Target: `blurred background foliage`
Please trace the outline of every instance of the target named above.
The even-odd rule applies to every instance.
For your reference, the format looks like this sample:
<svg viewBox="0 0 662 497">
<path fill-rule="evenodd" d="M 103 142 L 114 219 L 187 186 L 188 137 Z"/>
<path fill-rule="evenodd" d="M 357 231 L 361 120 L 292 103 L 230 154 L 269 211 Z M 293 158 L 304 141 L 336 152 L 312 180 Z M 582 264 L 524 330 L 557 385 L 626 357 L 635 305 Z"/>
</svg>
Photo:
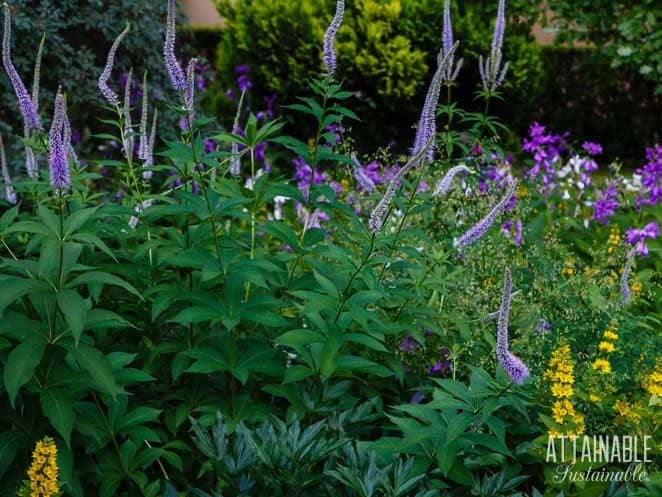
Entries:
<svg viewBox="0 0 662 497">
<path fill-rule="evenodd" d="M 662 34 L 659 25 L 661 7 L 653 0 L 619 2 L 550 0 L 548 4 L 556 14 L 546 19 L 538 0 L 510 0 L 504 52 L 512 67 L 504 90 L 504 101 L 494 109 L 513 130 L 506 146 L 519 150 L 519 141 L 532 121 L 538 120 L 553 129 L 601 142 L 609 159 L 620 158 L 628 165 L 640 165 L 642 147 L 660 140 Z M 115 77 L 133 67 L 138 74 L 147 69 L 154 98 L 166 103 L 170 95 L 161 61 L 165 2 L 142 0 L 48 0 L 37 2 L 18 0 L 11 2 L 14 13 L 13 59 L 24 81 L 30 83 L 40 32 L 47 36 L 43 63 L 41 109 L 48 114 L 58 83 L 67 91 L 74 129 L 98 113 L 101 102 L 95 85 L 109 47 L 123 26 L 118 20 L 129 19 L 133 27 L 121 50 Z M 345 20 L 338 35 L 339 72 L 346 87 L 356 91 L 357 101 L 353 104 L 362 120 L 352 129 L 358 143 L 392 145 L 396 152 L 402 152 L 411 141 L 411 124 L 419 111 L 441 41 L 443 0 L 358 0 L 348 3 Z M 321 66 L 320 43 L 334 9 L 334 0 L 216 0 L 219 12 L 226 22 L 224 28 L 194 29 L 181 33 L 178 54 L 207 56 L 211 63 L 204 75 L 209 85 L 203 99 L 207 113 L 229 126 L 236 111 L 236 101 L 228 98 L 225 90 L 236 87 L 235 66 L 249 64 L 253 98 L 277 93 L 279 104 L 293 103 L 297 95 L 305 94 L 309 75 L 319 73 Z M 479 81 L 476 58 L 488 51 L 497 1 L 482 0 L 453 3 L 453 30 L 465 63 L 452 97 L 466 110 L 481 110 L 473 97 Z M 15 101 L 6 98 L 0 105 L 0 130 L 7 136 L 11 127 L 20 132 Z M 542 47 L 530 33 L 537 20 L 555 28 L 557 44 Z M 304 122 L 292 122 L 293 133 L 306 137 L 313 132 Z M 174 122 L 162 121 L 161 135 L 177 131 Z M 3 71 L 0 81 L 4 91 L 10 92 L 9 82 Z M 86 130 L 78 129 L 85 141 Z"/>
</svg>

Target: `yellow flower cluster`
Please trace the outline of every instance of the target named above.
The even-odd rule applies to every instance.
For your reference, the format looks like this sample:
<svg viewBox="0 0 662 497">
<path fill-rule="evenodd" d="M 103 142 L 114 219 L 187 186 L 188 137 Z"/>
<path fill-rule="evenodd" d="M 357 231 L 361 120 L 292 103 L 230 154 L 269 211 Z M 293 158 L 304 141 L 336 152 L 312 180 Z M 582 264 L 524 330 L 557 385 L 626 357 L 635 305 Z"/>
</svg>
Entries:
<svg viewBox="0 0 662 497">
<path fill-rule="evenodd" d="M 641 294 L 643 289 L 643 285 L 642 283 L 638 281 L 634 281 L 630 286 L 631 292 L 634 297 L 639 297 Z"/>
<path fill-rule="evenodd" d="M 38 441 L 33 452 L 31 465 L 27 473 L 29 480 L 29 487 L 25 487 L 18 493 L 22 497 L 54 497 L 59 495 L 58 480 L 57 449 L 54 440 L 49 437 L 44 437 L 42 441 Z"/>
<path fill-rule="evenodd" d="M 612 225 L 607 243 L 608 249 L 607 247 L 607 251 L 610 255 L 614 252 L 620 241 L 620 229 L 616 224 Z"/>
<path fill-rule="evenodd" d="M 657 396 L 662 397 L 662 364 L 658 363 L 653 371 L 650 372 L 645 378 L 643 382 L 643 387 L 650 393 Z"/>
<path fill-rule="evenodd" d="M 612 378 L 608 376 L 612 371 L 611 364 L 608 357 L 609 354 L 615 351 L 615 347 L 614 342 L 619 338 L 617 332 L 617 325 L 615 321 L 611 321 L 603 333 L 601 341 L 598 346 L 600 353 L 592 364 L 592 370 L 599 375 L 589 375 L 587 387 L 589 394 L 589 400 L 596 403 L 602 401 L 602 397 L 595 392 L 600 392 L 604 395 L 610 395 L 614 390 Z"/>
<path fill-rule="evenodd" d="M 593 366 L 592 366 L 594 370 L 605 373 L 610 373 L 612 372 L 610 363 L 607 359 L 599 358 L 594 361 Z"/>
<path fill-rule="evenodd" d="M 549 435 L 555 437 L 563 435 L 570 436 L 578 436 L 584 432 L 584 416 L 576 412 L 571 399 L 574 393 L 574 365 L 570 356 L 570 345 L 560 345 L 553 353 L 543 377 L 550 382 L 552 395 L 555 399 L 552 408 L 552 416 L 558 425 L 558 429 L 550 429 Z"/>
<path fill-rule="evenodd" d="M 623 422 L 627 422 L 629 421 L 636 424 L 641 420 L 641 415 L 632 408 L 634 406 L 623 400 L 619 399 L 614 404 L 613 409 L 619 418 L 618 421 Z"/>
<path fill-rule="evenodd" d="M 615 351 L 615 347 L 614 342 L 616 342 L 619 337 L 617 333 L 617 325 L 615 321 L 611 321 L 604 333 L 603 334 L 602 341 L 598 344 L 599 351 L 604 352 L 608 354 Z"/>
</svg>

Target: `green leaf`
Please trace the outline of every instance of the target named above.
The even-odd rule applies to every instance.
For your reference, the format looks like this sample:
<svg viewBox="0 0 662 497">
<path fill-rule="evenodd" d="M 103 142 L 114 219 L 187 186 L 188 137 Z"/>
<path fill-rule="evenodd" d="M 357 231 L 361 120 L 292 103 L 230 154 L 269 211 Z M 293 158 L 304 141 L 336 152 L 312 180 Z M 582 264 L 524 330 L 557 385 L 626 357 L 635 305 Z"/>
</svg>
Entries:
<svg viewBox="0 0 662 497">
<path fill-rule="evenodd" d="M 68 288 L 74 288 L 81 285 L 90 284 L 107 284 L 121 287 L 128 291 L 142 300 L 144 300 L 140 292 L 127 282 L 117 276 L 109 273 L 97 271 L 89 271 L 76 277 L 69 281 L 66 286 Z"/>
<path fill-rule="evenodd" d="M 72 400 L 61 389 L 48 389 L 42 391 L 40 395 L 40 402 L 44 414 L 50 421 L 52 425 L 58 432 L 66 443 L 70 448 L 70 440 L 75 418 Z"/>
<path fill-rule="evenodd" d="M 283 384 L 286 384 L 296 382 L 313 375 L 314 371 L 308 367 L 303 365 L 295 365 L 286 369 L 283 380 Z"/>
<path fill-rule="evenodd" d="M 24 341 L 20 344 L 9 354 L 4 371 L 4 380 L 7 391 L 12 407 L 14 407 L 15 398 L 20 388 L 30 380 L 40 362 L 44 352 L 46 343 L 36 338 Z"/>
<path fill-rule="evenodd" d="M 66 322 L 70 327 L 76 345 L 77 345 L 86 322 L 87 312 L 87 302 L 75 291 L 67 289 L 63 289 L 57 293 L 57 300 L 58 306 L 64 316 Z"/>
<path fill-rule="evenodd" d="M 21 437 L 19 431 L 8 431 L 0 434 L 0 477 L 2 477 L 11 464 L 19 447 Z"/>
<path fill-rule="evenodd" d="M 112 369 L 111 363 L 102 352 L 83 343 L 79 343 L 76 348 L 71 347 L 69 351 L 82 368 L 89 372 L 96 384 L 98 390 L 102 392 L 110 395 L 114 398 L 121 392 L 121 388 L 117 384 Z"/>
<path fill-rule="evenodd" d="M 43 290 L 48 288 L 47 283 L 41 281 L 11 276 L 2 276 L 0 279 L 0 287 L 2 290 L 0 293 L 0 312 L 2 312 L 6 307 L 26 294 Z"/>
<path fill-rule="evenodd" d="M 118 432 L 127 428 L 137 425 L 155 421 L 163 410 L 145 407 L 138 407 L 123 416 L 115 425 L 115 431 Z"/>
</svg>

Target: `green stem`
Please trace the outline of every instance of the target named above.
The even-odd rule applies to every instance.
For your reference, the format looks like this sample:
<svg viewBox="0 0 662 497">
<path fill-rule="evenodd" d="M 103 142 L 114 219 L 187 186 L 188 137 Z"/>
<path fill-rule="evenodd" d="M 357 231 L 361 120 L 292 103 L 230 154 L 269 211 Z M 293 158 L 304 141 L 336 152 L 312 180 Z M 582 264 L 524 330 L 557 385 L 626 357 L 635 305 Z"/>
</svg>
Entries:
<svg viewBox="0 0 662 497">
<path fill-rule="evenodd" d="M 255 197 L 251 210 L 250 253 L 250 258 L 251 262 L 254 258 L 255 252 L 256 218 L 256 213 L 257 197 Z M 251 146 L 250 151 L 251 172 L 251 176 L 253 183 L 253 191 L 255 188 L 255 184 L 256 180 L 255 175 L 255 166 L 254 147 Z M 250 294 L 251 284 L 249 280 L 246 287 L 246 291 L 244 300 L 247 302 Z"/>
<path fill-rule="evenodd" d="M 350 278 L 343 292 L 342 300 L 337 312 L 334 320 L 334 324 L 337 322 L 348 299 L 351 289 L 351 287 L 355 279 L 361 271 L 365 266 L 370 258 L 373 252 L 375 241 L 376 236 L 372 234 L 370 246 L 368 250 L 364 256 L 360 264 Z"/>
</svg>

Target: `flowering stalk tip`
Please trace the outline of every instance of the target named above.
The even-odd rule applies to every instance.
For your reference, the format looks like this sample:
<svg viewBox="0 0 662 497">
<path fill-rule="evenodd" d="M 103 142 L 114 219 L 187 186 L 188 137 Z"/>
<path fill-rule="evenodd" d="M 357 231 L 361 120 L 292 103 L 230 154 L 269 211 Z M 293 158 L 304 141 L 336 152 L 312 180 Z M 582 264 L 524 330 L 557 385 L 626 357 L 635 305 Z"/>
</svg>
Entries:
<svg viewBox="0 0 662 497">
<path fill-rule="evenodd" d="M 504 280 L 504 284 L 501 303 L 497 321 L 497 338 L 496 349 L 497 359 L 514 384 L 522 384 L 530 375 L 529 369 L 521 359 L 509 351 L 508 340 L 508 330 L 510 306 L 512 297 L 512 280 L 510 268 L 506 268 Z"/>
<path fill-rule="evenodd" d="M 329 78 L 333 78 L 337 65 L 337 58 L 335 48 L 335 38 L 338 31 L 343 20 L 345 5 L 344 0 L 338 0 L 336 4 L 336 9 L 335 14 L 325 34 L 323 44 L 323 60 L 326 71 Z"/>
<path fill-rule="evenodd" d="M 119 107 L 120 105 L 120 100 L 118 95 L 109 87 L 108 82 L 111 76 L 116 52 L 121 42 L 130 29 L 130 23 L 127 22 L 126 26 L 122 32 L 118 36 L 113 43 L 108 53 L 105 67 L 98 80 L 98 87 L 108 104 L 112 106 Z"/>
<path fill-rule="evenodd" d="M 49 162 L 50 180 L 51 186 L 59 192 L 70 188 L 70 179 L 67 158 L 67 154 L 70 144 L 65 143 L 65 124 L 66 116 L 64 95 L 60 86 L 55 98 L 53 118 L 49 134 Z"/>
<path fill-rule="evenodd" d="M 4 2 L 4 27 L 2 45 L 2 56 L 4 68 L 9 78 L 17 98 L 20 111 L 28 128 L 32 130 L 43 130 L 42 125 L 33 101 L 11 60 L 11 12 L 8 4 Z"/>
</svg>

